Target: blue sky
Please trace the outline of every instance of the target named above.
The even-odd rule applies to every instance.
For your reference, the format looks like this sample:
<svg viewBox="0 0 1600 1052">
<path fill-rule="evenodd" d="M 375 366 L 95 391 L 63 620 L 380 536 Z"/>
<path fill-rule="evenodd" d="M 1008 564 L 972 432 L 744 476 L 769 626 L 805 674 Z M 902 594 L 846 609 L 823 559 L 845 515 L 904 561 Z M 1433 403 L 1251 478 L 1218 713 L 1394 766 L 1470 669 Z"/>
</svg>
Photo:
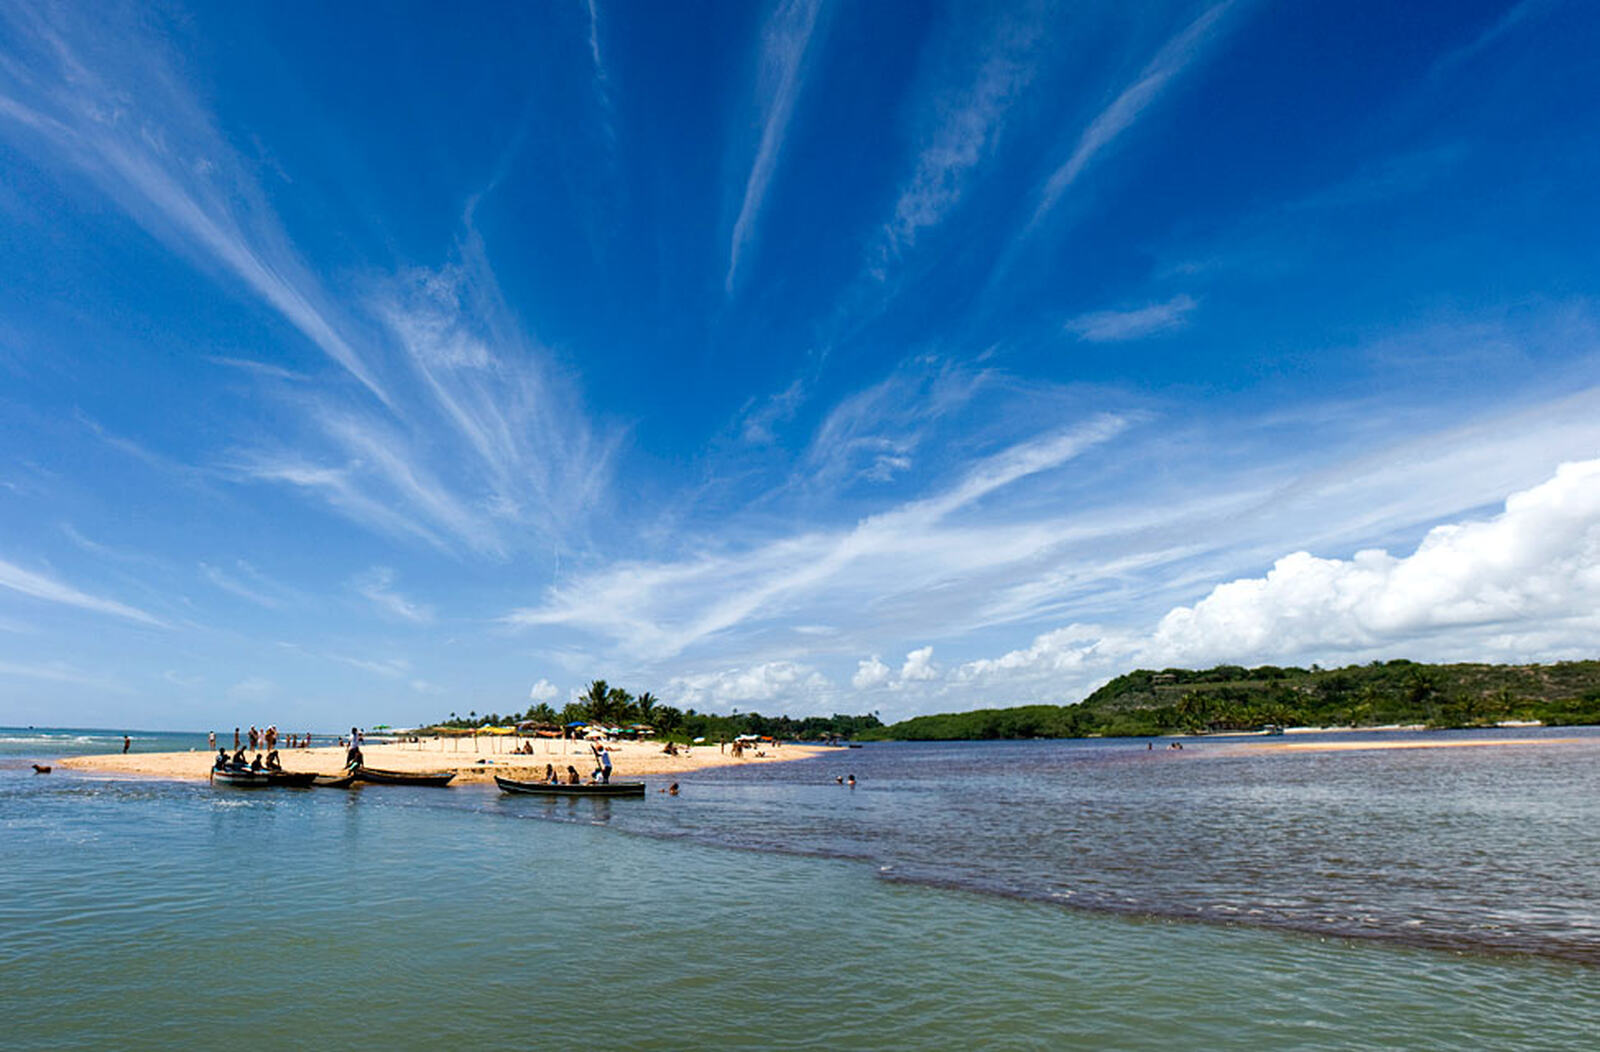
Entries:
<svg viewBox="0 0 1600 1052">
<path fill-rule="evenodd" d="M 0 2 L 0 722 L 199 728 L 253 722 L 322 728 L 561 702 L 595 676 L 698 710 L 915 713 L 1078 697 L 1136 665 L 1591 657 L 1600 621 L 1600 269 L 1596 265 L 1600 10 L 1560 0 L 1419 4 L 685 3 L 120 5 Z"/>
</svg>

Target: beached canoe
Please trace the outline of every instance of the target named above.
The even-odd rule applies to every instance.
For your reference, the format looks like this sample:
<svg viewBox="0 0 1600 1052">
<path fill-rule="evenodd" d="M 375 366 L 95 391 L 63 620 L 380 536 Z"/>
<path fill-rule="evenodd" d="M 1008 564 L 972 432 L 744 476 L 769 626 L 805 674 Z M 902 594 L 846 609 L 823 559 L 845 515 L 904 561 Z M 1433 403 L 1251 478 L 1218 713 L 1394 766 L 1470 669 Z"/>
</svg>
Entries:
<svg viewBox="0 0 1600 1052">
<path fill-rule="evenodd" d="M 646 789 L 645 782 L 619 782 L 587 784 L 568 784 L 520 781 L 496 775 L 495 782 L 503 792 L 550 796 L 592 796 L 613 797 L 644 796 Z"/>
<path fill-rule="evenodd" d="M 309 787 L 317 776 L 314 772 L 293 772 L 258 770 L 246 768 L 222 768 L 212 770 L 211 778 L 214 783 L 238 787 L 260 788 L 271 787 Z"/>
<path fill-rule="evenodd" d="M 316 775 L 312 783 L 314 787 L 327 788 L 348 788 L 358 782 L 357 776 L 353 771 L 338 775 Z"/>
<path fill-rule="evenodd" d="M 363 781 L 384 784 L 445 787 L 455 776 L 455 771 L 430 771 L 408 772 L 396 771 L 373 768 L 364 765 L 353 770 L 356 777 Z"/>
</svg>

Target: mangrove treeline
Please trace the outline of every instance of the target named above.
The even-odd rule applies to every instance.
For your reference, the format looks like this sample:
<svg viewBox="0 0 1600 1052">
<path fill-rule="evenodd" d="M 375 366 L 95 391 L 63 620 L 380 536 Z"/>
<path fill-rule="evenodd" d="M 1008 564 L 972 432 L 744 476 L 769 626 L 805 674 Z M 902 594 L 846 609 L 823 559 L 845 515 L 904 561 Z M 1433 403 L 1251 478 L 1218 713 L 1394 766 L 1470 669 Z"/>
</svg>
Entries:
<svg viewBox="0 0 1600 1052">
<path fill-rule="evenodd" d="M 1076 705 L 1042 704 L 915 717 L 869 733 L 868 737 L 897 740 L 955 740 L 1147 735 L 1258 730 L 1270 726 L 1372 726 L 1413 723 L 1440 728 L 1488 726 L 1504 721 L 1538 721 L 1551 725 L 1600 724 L 1600 661 L 1577 661 L 1541 665 L 1427 664 L 1399 660 L 1333 669 L 1266 666 L 1253 668 L 1225 665 L 1205 670 L 1139 670 L 1117 677 Z"/>
</svg>

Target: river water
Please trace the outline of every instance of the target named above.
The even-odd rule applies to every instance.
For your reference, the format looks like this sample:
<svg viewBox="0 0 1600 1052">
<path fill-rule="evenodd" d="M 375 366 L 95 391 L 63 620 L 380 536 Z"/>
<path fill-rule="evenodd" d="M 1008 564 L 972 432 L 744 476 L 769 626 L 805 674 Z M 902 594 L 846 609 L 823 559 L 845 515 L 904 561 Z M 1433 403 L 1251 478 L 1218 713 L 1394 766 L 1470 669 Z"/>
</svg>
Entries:
<svg viewBox="0 0 1600 1052">
<path fill-rule="evenodd" d="M 177 782 L 31 773 L 31 759 L 120 748 L 120 735 L 0 730 L 0 1046 L 153 1048 L 241 1039 L 262 1047 L 603 1043 L 625 1048 L 1589 1047 L 1600 1028 L 1600 733 L 1539 729 L 1488 736 L 1577 740 L 1558 744 L 1341 752 L 1262 752 L 1235 740 L 1188 741 L 1182 752 L 1125 741 L 869 745 L 791 764 L 704 772 L 681 779 L 682 795 L 611 801 L 514 798 L 483 788 L 241 791 Z M 136 749 L 204 748 L 198 736 L 134 735 Z M 1427 741 L 1472 740 L 1485 732 L 1450 732 Z"/>
</svg>

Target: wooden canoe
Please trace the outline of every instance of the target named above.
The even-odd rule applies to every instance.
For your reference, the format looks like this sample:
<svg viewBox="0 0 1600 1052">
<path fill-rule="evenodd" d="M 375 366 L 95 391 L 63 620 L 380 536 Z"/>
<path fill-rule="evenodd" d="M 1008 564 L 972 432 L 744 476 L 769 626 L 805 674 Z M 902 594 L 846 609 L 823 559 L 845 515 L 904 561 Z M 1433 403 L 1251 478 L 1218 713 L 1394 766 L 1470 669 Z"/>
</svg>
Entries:
<svg viewBox="0 0 1600 1052">
<path fill-rule="evenodd" d="M 354 769 L 355 776 L 362 781 L 384 784 L 444 787 L 455 777 L 456 771 L 428 771 L 408 772 L 387 770 L 368 767 L 364 765 Z"/>
<path fill-rule="evenodd" d="M 313 784 L 313 780 L 317 777 L 314 772 L 293 772 L 232 768 L 212 769 L 211 778 L 214 783 L 238 787 L 307 787 Z"/>
<path fill-rule="evenodd" d="M 549 796 L 583 796 L 614 797 L 645 796 L 646 786 L 645 782 L 619 782 L 587 784 L 568 784 L 520 781 L 496 775 L 495 782 L 503 792 Z"/>
<path fill-rule="evenodd" d="M 358 779 L 354 771 L 338 775 L 317 775 L 312 783 L 314 787 L 327 788 L 347 788 L 357 783 Z"/>
<path fill-rule="evenodd" d="M 265 788 L 272 784 L 265 771 L 242 768 L 214 768 L 211 773 L 211 781 L 215 784 L 252 788 Z"/>
</svg>

